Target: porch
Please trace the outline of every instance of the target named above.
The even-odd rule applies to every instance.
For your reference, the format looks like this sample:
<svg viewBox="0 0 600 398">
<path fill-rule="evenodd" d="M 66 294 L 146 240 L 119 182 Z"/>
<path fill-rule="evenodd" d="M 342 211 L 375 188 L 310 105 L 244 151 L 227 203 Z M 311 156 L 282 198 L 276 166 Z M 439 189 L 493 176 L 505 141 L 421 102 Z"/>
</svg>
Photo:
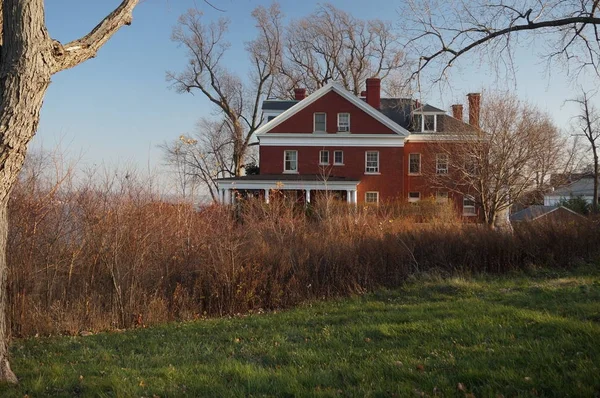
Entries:
<svg viewBox="0 0 600 398">
<path fill-rule="evenodd" d="M 322 197 L 331 196 L 352 204 L 357 204 L 357 187 L 360 181 L 356 180 L 349 180 L 343 177 L 324 177 L 320 175 L 309 175 L 284 174 L 280 175 L 255 175 L 232 178 L 218 179 L 217 183 L 219 194 L 219 201 L 224 204 L 234 204 L 238 197 L 260 197 L 267 203 L 278 197 L 288 197 L 307 204 Z"/>
</svg>

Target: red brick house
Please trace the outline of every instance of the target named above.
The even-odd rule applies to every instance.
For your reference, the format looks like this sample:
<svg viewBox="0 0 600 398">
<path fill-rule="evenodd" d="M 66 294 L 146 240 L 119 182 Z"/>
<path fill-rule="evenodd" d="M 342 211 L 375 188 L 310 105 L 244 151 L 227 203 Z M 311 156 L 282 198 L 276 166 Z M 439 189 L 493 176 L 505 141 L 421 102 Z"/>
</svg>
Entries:
<svg viewBox="0 0 600 398">
<path fill-rule="evenodd" d="M 441 201 L 454 200 L 466 215 L 476 214 L 474 200 L 433 187 L 429 179 L 425 177 L 425 169 L 434 168 L 434 173 L 451 174 L 447 153 L 436 153 L 436 146 L 442 141 L 456 141 L 456 131 L 475 130 L 478 126 L 479 94 L 469 94 L 470 124 L 462 122 L 462 105 L 453 105 L 453 116 L 447 115 L 445 111 L 411 99 L 380 97 L 380 80 L 367 78 L 367 88 L 362 97 L 357 97 L 337 83 L 331 83 L 308 96 L 303 89 L 295 89 L 296 99 L 291 101 L 267 100 L 263 102 L 263 111 L 268 121 L 255 132 L 259 143 L 260 174 L 217 180 L 222 203 L 231 203 L 236 197 L 232 192 L 259 195 L 268 202 L 274 191 L 287 193 L 307 202 L 325 191 L 349 203 L 375 203 L 401 200 L 416 201 L 432 196 Z"/>
</svg>

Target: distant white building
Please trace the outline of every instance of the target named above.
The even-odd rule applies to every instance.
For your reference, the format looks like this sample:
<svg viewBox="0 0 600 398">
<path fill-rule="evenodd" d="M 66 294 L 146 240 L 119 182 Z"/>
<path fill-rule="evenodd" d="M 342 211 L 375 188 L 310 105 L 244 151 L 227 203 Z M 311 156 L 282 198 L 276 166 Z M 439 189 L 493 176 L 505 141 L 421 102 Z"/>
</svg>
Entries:
<svg viewBox="0 0 600 398">
<path fill-rule="evenodd" d="M 593 200 L 593 185 L 594 180 L 593 176 L 585 176 L 578 180 L 558 188 L 544 195 L 544 206 L 558 206 L 561 200 L 580 197 L 584 199 L 587 203 L 592 204 Z"/>
</svg>

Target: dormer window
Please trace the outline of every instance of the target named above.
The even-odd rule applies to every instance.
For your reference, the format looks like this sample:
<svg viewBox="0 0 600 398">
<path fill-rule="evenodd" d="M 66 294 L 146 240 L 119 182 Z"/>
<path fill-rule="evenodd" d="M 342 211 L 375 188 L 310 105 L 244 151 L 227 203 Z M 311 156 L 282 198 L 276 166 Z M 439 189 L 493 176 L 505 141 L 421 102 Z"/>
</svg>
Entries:
<svg viewBox="0 0 600 398">
<path fill-rule="evenodd" d="M 316 112 L 318 113 L 314 113 L 314 132 L 326 132 L 326 113 L 322 112 Z"/>
<path fill-rule="evenodd" d="M 435 132 L 436 130 L 436 115 L 429 115 L 425 114 L 423 120 L 424 120 L 423 129 L 422 131 L 427 132 Z"/>
<path fill-rule="evenodd" d="M 413 132 L 437 132 L 437 114 L 425 114 L 419 113 L 413 115 Z"/>
<path fill-rule="evenodd" d="M 338 120 L 338 132 L 349 132 L 350 130 L 350 114 L 348 113 L 339 113 L 337 114 Z"/>
</svg>

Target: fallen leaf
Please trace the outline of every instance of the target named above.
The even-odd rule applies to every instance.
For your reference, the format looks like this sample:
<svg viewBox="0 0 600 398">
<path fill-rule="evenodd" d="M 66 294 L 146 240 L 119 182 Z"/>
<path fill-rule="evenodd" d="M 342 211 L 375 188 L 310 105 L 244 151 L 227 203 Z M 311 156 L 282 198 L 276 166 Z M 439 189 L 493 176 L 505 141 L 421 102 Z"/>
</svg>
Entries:
<svg viewBox="0 0 600 398">
<path fill-rule="evenodd" d="M 465 390 L 465 388 L 463 384 L 462 383 L 458 383 L 457 386 L 457 390 L 462 391 L 464 392 Z"/>
<path fill-rule="evenodd" d="M 425 371 L 425 367 L 422 365 L 420 364 L 416 366 L 416 369 L 421 372 L 424 372 Z"/>
</svg>

